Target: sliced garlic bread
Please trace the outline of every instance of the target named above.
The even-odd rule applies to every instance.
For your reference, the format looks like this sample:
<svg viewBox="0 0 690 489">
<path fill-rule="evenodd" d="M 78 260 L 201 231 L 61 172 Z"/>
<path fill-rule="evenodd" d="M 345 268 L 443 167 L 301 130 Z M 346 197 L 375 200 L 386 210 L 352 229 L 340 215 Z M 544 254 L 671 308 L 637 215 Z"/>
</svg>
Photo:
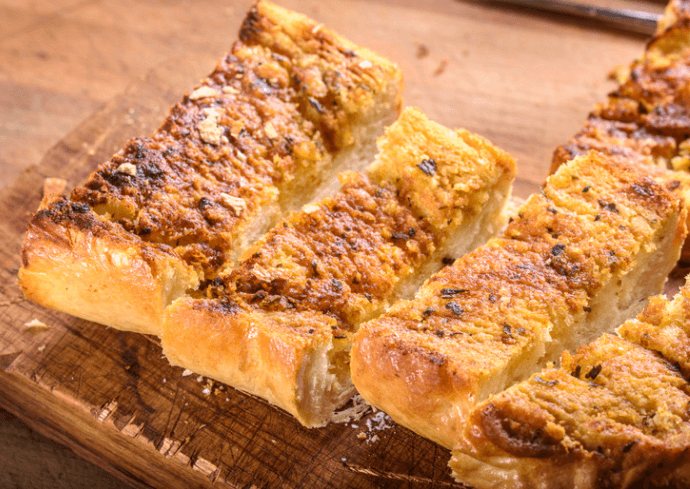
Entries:
<svg viewBox="0 0 690 489">
<path fill-rule="evenodd" d="M 161 127 L 151 137 L 134 139 L 65 198 L 44 205 L 32 220 L 24 242 L 23 265 L 19 274 L 24 293 L 30 300 L 74 315 L 122 329 L 160 334 L 163 309 L 174 299 L 204 286 L 288 211 L 296 209 L 330 187 L 338 170 L 363 168 L 374 157 L 376 137 L 397 117 L 401 106 L 402 76 L 396 65 L 340 37 L 321 24 L 262 0 L 253 5 L 240 31 L 240 39 L 206 79 L 174 106 Z"/>
<path fill-rule="evenodd" d="M 348 172 L 341 176 L 342 188 L 331 197 L 313 203 L 286 218 L 246 251 L 240 264 L 215 279 L 203 298 L 181 298 L 167 310 L 162 337 L 163 350 L 171 362 L 264 398 L 294 415 L 305 426 L 321 426 L 333 418 L 335 410 L 352 397 L 354 390 L 349 373 L 349 354 L 352 336 L 361 323 L 381 313 L 396 296 L 407 295 L 447 257 L 464 253 L 499 231 L 502 224 L 502 208 L 508 198 L 516 167 L 512 158 L 482 138 L 463 131 L 453 131 L 430 121 L 416 109 L 407 109 L 379 141 L 380 152 L 372 165 L 363 173 Z"/>
<path fill-rule="evenodd" d="M 649 295 L 659 292 L 678 257 L 685 234 L 686 212 L 677 198 L 638 167 L 594 152 L 566 164 L 547 180 L 540 194 L 531 195 L 504 233 L 430 278 L 413 300 L 396 302 L 384 315 L 361 326 L 354 338 L 351 362 L 352 377 L 358 392 L 371 404 L 387 412 L 395 421 L 446 447 L 452 448 L 473 407 L 490 395 L 530 375 L 568 348 L 575 348 L 640 311 Z"/>
<path fill-rule="evenodd" d="M 457 479 L 478 488 L 534 488 L 567 489 L 625 488 L 642 479 L 655 486 L 686 487 L 690 484 L 690 383 L 690 287 L 686 284 L 671 303 L 664 297 L 655 297 L 637 319 L 627 321 L 617 330 L 620 336 L 606 335 L 578 349 L 577 355 L 563 354 L 560 368 L 549 368 L 489 399 L 473 410 L 463 436 L 453 452 L 451 466 Z"/>
</svg>

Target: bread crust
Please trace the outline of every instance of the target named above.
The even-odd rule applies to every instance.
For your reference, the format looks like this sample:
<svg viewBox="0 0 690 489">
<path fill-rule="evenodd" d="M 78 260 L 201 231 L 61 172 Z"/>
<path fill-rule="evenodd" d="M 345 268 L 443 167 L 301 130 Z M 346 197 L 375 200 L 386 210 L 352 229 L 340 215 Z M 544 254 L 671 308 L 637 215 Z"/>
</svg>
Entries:
<svg viewBox="0 0 690 489">
<path fill-rule="evenodd" d="M 643 278 L 650 283 L 623 302 L 619 291 L 616 303 L 597 309 L 635 309 L 637 302 L 660 290 L 677 257 L 685 235 L 685 212 L 678 200 L 641 170 L 594 152 L 571 162 L 548 180 L 540 194 L 532 196 L 520 210 L 501 238 L 495 238 L 429 279 L 414 300 L 395 303 L 383 317 L 364 324 L 354 337 L 351 365 L 353 380 L 359 392 L 369 403 L 387 412 L 399 423 L 444 446 L 452 449 L 473 405 L 537 368 L 542 361 L 554 360 L 573 335 L 586 334 L 589 316 L 601 290 L 625 278 L 648 249 L 664 246 L 664 262 L 654 266 L 657 276 Z"/>
<path fill-rule="evenodd" d="M 313 312 L 267 313 L 246 308 L 241 304 L 228 301 L 196 300 L 185 298 L 177 301 L 165 313 L 175 324 L 174 330 L 169 330 L 164 337 L 166 355 L 171 364 L 182 366 L 200 374 L 219 380 L 248 393 L 258 396 L 287 411 L 307 427 L 322 426 L 330 413 L 312 412 L 304 405 L 310 402 L 304 395 L 309 393 L 308 384 L 312 381 L 309 377 L 317 357 L 334 349 L 334 339 L 331 327 L 337 327 L 337 319 Z M 354 389 L 350 383 L 345 396 L 351 395 Z"/>
<path fill-rule="evenodd" d="M 673 488 L 687 485 L 687 455 L 690 451 L 690 386 L 672 358 L 616 336 L 605 335 L 590 344 L 580 347 L 575 355 L 564 352 L 559 369 L 545 369 L 528 380 L 494 396 L 474 409 L 464 433 L 453 452 L 451 463 L 456 479 L 479 488 L 625 488 L 642 479 L 655 485 L 671 484 Z M 671 305 L 666 298 L 655 298 L 637 319 L 626 322 L 619 331 L 635 340 L 654 333 L 660 338 L 671 322 L 687 322 L 686 312 L 680 303 L 686 300 L 679 295 Z M 647 323 L 645 318 L 658 317 L 663 309 L 667 315 L 665 326 Z M 673 337 L 666 344 L 673 349 Z M 687 332 L 682 339 L 687 344 Z"/>
<path fill-rule="evenodd" d="M 49 208 L 61 218 L 52 225 L 39 212 L 32 221 L 23 252 L 26 265 L 19 271 L 25 295 L 40 304 L 121 329 L 159 334 L 166 304 L 198 287 L 204 288 L 224 269 L 236 263 L 238 255 L 296 203 L 305 202 L 344 161 L 356 145 L 362 153 L 373 152 L 373 137 L 364 133 L 377 131 L 400 112 L 402 79 L 397 65 L 338 36 L 331 30 L 304 16 L 261 0 L 252 7 L 240 32 L 240 39 L 206 79 L 174 106 L 162 126 L 149 138 L 136 138 L 100 167 L 58 207 Z M 71 219 L 79 213 L 62 211 L 69 207 L 83 209 L 92 223 L 100 222 L 98 236 Z M 133 268 L 109 263 L 124 255 Z M 88 257 L 95 250 L 105 254 L 101 257 Z"/>
<path fill-rule="evenodd" d="M 361 322 L 379 315 L 406 281 L 434 257 L 455 230 L 471 226 L 497 190 L 505 193 L 498 198 L 504 200 L 515 172 L 515 162 L 505 153 L 490 146 L 486 140 L 466 134 L 461 135 L 430 121 L 417 110 L 409 108 L 380 140 L 380 154 L 365 175 L 352 172 L 342 175 L 342 188 L 334 196 L 306 206 L 301 212 L 291 214 L 249 249 L 240 264 L 206 291 L 212 300 L 177 301 L 167 314 L 162 337 L 164 351 L 171 361 L 265 398 L 293 414 L 306 426 L 323 426 L 333 415 L 335 410 L 355 392 L 350 379 L 347 354 L 352 336 Z M 261 363 L 248 373 L 244 371 L 254 358 L 269 358 L 268 344 L 255 344 L 248 323 L 261 330 L 271 331 L 276 316 L 288 323 L 281 343 L 290 353 L 289 367 L 277 361 L 274 372 Z M 231 302 L 245 313 L 222 316 L 220 305 Z M 267 385 L 268 381 L 279 384 L 281 391 Z M 214 361 L 222 356 L 235 357 L 226 361 Z M 493 212 L 494 221 L 500 212 L 500 205 Z M 295 339 L 290 339 L 290 328 L 294 328 Z M 203 339 L 192 343 L 192 334 Z"/>
<path fill-rule="evenodd" d="M 688 170 L 690 163 L 688 153 L 690 122 L 685 92 L 690 81 L 690 18 L 685 0 L 670 2 L 657 32 L 648 42 L 644 53 L 625 70 L 618 73 L 619 88 L 610 93 L 607 101 L 596 106 L 583 127 L 569 142 L 556 149 L 551 168 L 552 173 L 562 164 L 591 150 L 622 156 L 639 162 L 677 170 Z"/>
<path fill-rule="evenodd" d="M 85 205 L 71 202 L 62 196 L 34 215 L 24 239 L 19 280 L 25 296 L 34 302 L 89 320 L 106 324 L 122 329 L 157 335 L 161 333 L 163 311 L 167 305 L 198 285 L 198 277 L 193 268 L 183 262 L 169 246 L 146 243 L 134 235 L 124 232 L 115 225 L 100 218 Z"/>
</svg>

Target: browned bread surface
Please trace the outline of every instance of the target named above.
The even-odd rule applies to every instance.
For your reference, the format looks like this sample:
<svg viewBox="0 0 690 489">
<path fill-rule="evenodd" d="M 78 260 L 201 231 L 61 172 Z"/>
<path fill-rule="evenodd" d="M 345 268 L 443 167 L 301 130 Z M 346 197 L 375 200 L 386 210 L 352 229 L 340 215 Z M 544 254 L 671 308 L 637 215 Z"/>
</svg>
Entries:
<svg viewBox="0 0 690 489">
<path fill-rule="evenodd" d="M 648 42 L 645 52 L 618 76 L 619 87 L 609 95 L 607 101 L 596 106 L 582 130 L 568 142 L 557 149 L 552 162 L 552 171 L 565 162 L 592 149 L 663 167 L 686 170 L 690 167 L 688 152 L 690 133 L 690 106 L 687 101 L 687 94 L 690 83 L 690 18 L 687 0 L 677 0 L 669 3 L 666 14 L 655 36 Z"/>
<path fill-rule="evenodd" d="M 690 387 L 687 380 L 690 337 L 688 300 L 690 288 L 686 285 L 671 303 L 664 297 L 653 298 L 647 308 L 634 320 L 627 321 L 618 331 L 621 337 L 606 335 L 579 349 L 575 355 L 563 354 L 560 367 L 546 369 L 486 401 L 473 411 L 463 437 L 454 451 L 451 465 L 457 478 L 480 489 L 500 487 L 521 488 L 623 488 L 643 479 L 656 485 L 671 483 L 683 488 L 690 482 L 687 461 L 690 445 Z"/>
<path fill-rule="evenodd" d="M 619 86 L 609 96 L 607 101 L 596 106 L 581 130 L 567 142 L 556 149 L 553 156 L 551 170 L 555 171 L 560 165 L 579 155 L 595 150 L 641 164 L 657 166 L 659 170 L 657 177 L 671 186 L 686 200 L 690 200 L 690 113 L 689 93 L 690 83 L 690 3 L 686 0 L 672 0 L 667 6 L 665 15 L 659 23 L 656 35 L 648 42 L 645 52 L 625 70 L 619 70 L 618 75 Z M 690 243 L 686 243 L 683 253 L 684 260 L 690 259 Z"/>
<path fill-rule="evenodd" d="M 619 335 L 648 349 L 659 353 L 666 359 L 678 367 L 683 375 L 690 379 L 690 285 L 685 284 L 671 303 L 662 297 L 652 298 L 648 307 L 638 316 L 637 321 L 629 321 L 623 324 L 617 331 Z"/>
<path fill-rule="evenodd" d="M 55 241 L 47 238 L 40 214 L 32 222 L 24 244 L 24 265 L 19 275 L 25 295 L 51 307 L 120 328 L 159 334 L 162 308 L 171 300 L 208 283 L 225 267 L 235 263 L 238 254 L 265 231 L 281 214 L 306 202 L 350 156 L 373 155 L 373 141 L 383 122 L 392 120 L 400 110 L 402 83 L 397 65 L 353 44 L 310 19 L 261 0 L 253 6 L 240 32 L 240 38 L 208 77 L 173 108 L 163 124 L 151 137 L 134 139 L 71 193 L 70 200 L 92 218 L 109 224 L 109 232 L 97 233 L 70 222 L 69 212 L 54 220 L 53 233 L 71 237 L 54 250 Z M 165 282 L 171 273 L 148 270 L 149 281 L 131 280 L 129 293 L 106 294 L 98 284 L 110 279 L 126 288 L 130 277 L 115 263 L 89 256 L 89 250 L 70 243 L 94 242 L 93 246 L 104 249 L 124 234 L 128 235 L 125 253 L 142 264 L 149 249 L 163 249 L 171 268 L 186 271 L 175 275 L 175 283 Z M 137 308 L 147 308 L 141 300 L 129 301 L 130 297 L 147 297 L 153 305 L 136 323 Z M 44 257 L 59 254 L 63 261 L 52 269 Z M 49 298 L 40 288 L 62 289 L 65 293 Z M 55 204 L 50 209 L 54 216 L 66 209 Z M 174 288 L 173 296 L 157 292 Z"/>
<path fill-rule="evenodd" d="M 569 163 L 548 179 L 541 193 L 530 198 L 500 238 L 495 238 L 429 279 L 414 300 L 397 302 L 384 316 L 363 325 L 353 340 L 352 373 L 356 388 L 368 402 L 388 413 L 398 422 L 447 447 L 453 446 L 473 405 L 532 372 L 548 360 L 555 360 L 564 347 L 575 347 L 640 310 L 647 295 L 658 293 L 677 258 L 685 233 L 685 212 L 677 199 L 642 170 L 595 152 Z"/>
<path fill-rule="evenodd" d="M 455 132 L 431 122 L 416 109 L 406 109 L 380 140 L 380 154 L 365 174 L 343 173 L 341 188 L 336 194 L 288 216 L 247 251 L 237 267 L 213 281 L 205 299 L 182 299 L 173 304 L 167 314 L 162 337 L 164 350 L 170 361 L 263 397 L 291 412 L 306 426 L 322 426 L 353 393 L 347 358 L 352 336 L 361 322 L 379 314 L 432 259 L 437 259 L 453 236 L 464 239 L 470 247 L 477 237 L 470 232 L 477 221 L 487 220 L 479 229 L 479 239 L 485 239 L 498 229 L 502 204 L 506 201 L 516 166 L 512 158 L 483 139 L 463 132 Z"/>
<path fill-rule="evenodd" d="M 171 247 L 163 244 L 147 243 L 113 223 L 98 216 L 84 204 L 72 202 L 61 196 L 35 215 L 25 238 L 30 245 L 23 250 L 20 276 L 23 283 L 32 285 L 23 289 L 27 298 L 41 304 L 103 324 L 111 324 L 114 320 L 125 329 L 147 333 L 158 328 L 165 306 L 199 283 L 193 268 L 185 264 Z M 137 304 L 138 308 L 132 309 L 129 304 Z"/>
</svg>

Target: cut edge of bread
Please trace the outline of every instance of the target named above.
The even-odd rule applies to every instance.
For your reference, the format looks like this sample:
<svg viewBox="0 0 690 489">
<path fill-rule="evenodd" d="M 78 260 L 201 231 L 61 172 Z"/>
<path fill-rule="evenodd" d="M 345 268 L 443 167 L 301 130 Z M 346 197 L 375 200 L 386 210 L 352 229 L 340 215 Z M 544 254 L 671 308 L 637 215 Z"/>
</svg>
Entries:
<svg viewBox="0 0 690 489">
<path fill-rule="evenodd" d="M 422 347 L 415 347 L 405 331 L 395 331 L 397 318 L 385 315 L 364 325 L 355 336 L 352 367 L 355 384 L 360 394 L 372 405 L 387 412 L 396 422 L 447 448 L 452 449 L 463 430 L 468 414 L 476 404 L 514 383 L 521 381 L 551 361 L 556 361 L 564 348 L 573 348 L 596 337 L 605 331 L 611 331 L 624 320 L 638 312 L 644 307 L 648 297 L 661 291 L 668 275 L 677 261 L 686 232 L 687 210 L 675 199 L 673 211 L 664 226 L 660 226 L 634 257 L 634 261 L 623 274 L 608 280 L 595 299 L 588 304 L 592 312 L 572 311 L 570 317 L 562 319 L 561 332 L 554 328 L 534 338 L 534 346 L 509 359 L 506 366 L 496 375 L 485 372 L 479 375 L 461 370 L 455 371 L 447 365 L 445 356 Z M 484 246 L 500 246 L 500 239 L 494 239 Z M 412 301 L 422 299 L 425 292 L 423 288 Z M 572 162 L 559 173 L 573 171 Z M 587 157 L 579 157 L 580 164 L 586 164 Z M 596 318 L 591 323 L 587 317 L 592 315 Z M 607 300 L 615 299 L 614 308 Z"/>
<path fill-rule="evenodd" d="M 97 216 L 94 210 L 83 211 L 95 222 L 100 222 L 98 234 L 69 221 L 74 213 L 66 213 L 50 225 L 38 213 L 30 224 L 23 246 L 24 264 L 19 272 L 21 287 L 27 298 L 41 305 L 122 330 L 161 335 L 164 309 L 176 299 L 196 290 L 204 278 L 170 248 L 149 243 L 126 231 L 116 223 L 108 221 L 106 214 Z M 317 26 L 324 28 L 321 34 L 344 50 L 350 49 L 368 65 L 368 81 L 381 88 L 362 107 L 354 103 L 346 120 L 348 139 L 315 174 L 315 168 L 301 168 L 292 180 L 282 185 L 277 198 L 265 203 L 254 214 L 254 218 L 240 227 L 227 256 L 227 267 L 232 266 L 244 250 L 267 231 L 287 212 L 297 209 L 316 197 L 329 193 L 337 182 L 336 173 L 353 166 L 359 168 L 370 162 L 376 152 L 375 141 L 386 125 L 394 121 L 402 108 L 402 74 L 397 65 L 365 48 L 354 44 L 305 16 L 262 0 L 255 4 L 250 14 L 259 13 L 294 36 L 307 35 L 313 38 Z M 97 250 L 104 256 L 91 258 L 92 250 Z M 60 214 L 62 209 L 50 208 L 54 215 Z M 118 259 L 126 260 L 132 268 L 125 267 Z M 46 208 L 54 204 L 44 201 Z"/>
<path fill-rule="evenodd" d="M 223 309 L 216 301 L 182 298 L 167 309 L 166 315 L 175 322 L 175 333 L 164 335 L 164 351 L 170 363 L 223 382 L 240 390 L 264 399 L 288 412 L 306 427 L 320 427 L 328 423 L 336 410 L 347 402 L 354 393 L 354 388 L 343 366 L 349 353 L 348 340 L 334 340 L 331 327 L 336 321 L 325 315 L 311 312 L 269 313 L 229 308 Z"/>
<path fill-rule="evenodd" d="M 161 334 L 163 310 L 173 301 L 199 285 L 197 274 L 169 247 L 145 243 L 138 237 L 122 231 L 118 226 L 103 220 L 86 206 L 72 203 L 62 196 L 35 215 L 24 238 L 19 283 L 26 297 L 39 304 L 85 319 L 125 330 L 157 335 Z"/>
<path fill-rule="evenodd" d="M 258 396 L 287 411 L 308 427 L 323 426 L 332 421 L 346 421 L 359 406 L 336 412 L 352 398 L 356 391 L 350 375 L 349 357 L 356 324 L 340 338 L 332 333 L 339 328 L 337 319 L 319 311 L 269 312 L 236 302 L 232 297 L 221 299 L 179 299 L 166 312 L 162 338 L 163 350 L 171 363 L 219 380 L 239 389 Z M 505 220 L 504 211 L 516 169 L 514 159 L 482 138 L 462 132 L 455 132 L 429 120 L 417 108 L 407 108 L 379 141 L 380 153 L 368 169 L 369 177 L 380 186 L 395 180 L 402 197 L 406 191 L 431 198 L 446 191 L 431 183 L 431 176 L 418 167 L 422 160 L 416 152 L 443 152 L 449 160 L 438 164 L 440 174 L 445 166 L 463 165 L 461 177 L 472 191 L 453 189 L 458 195 L 471 194 L 458 209 L 449 210 L 459 223 L 450 225 L 444 218 L 438 232 L 439 244 L 420 268 L 407 276 L 397 277 L 390 301 L 402 293 L 413 293 L 422 281 L 442 265 L 442 259 L 449 253 L 464 254 L 499 231 Z M 415 139 L 405 149 L 403 144 L 384 145 L 388 137 Z M 364 320 L 380 315 L 389 299 L 379 306 L 375 304 Z M 455 146 L 446 146 L 447 138 L 456 139 Z M 445 211 L 429 208 L 430 215 Z M 247 255 L 261 250 L 254 245 Z M 461 162 L 457 158 L 473 158 Z M 296 213 L 291 219 L 299 220 Z"/>
</svg>

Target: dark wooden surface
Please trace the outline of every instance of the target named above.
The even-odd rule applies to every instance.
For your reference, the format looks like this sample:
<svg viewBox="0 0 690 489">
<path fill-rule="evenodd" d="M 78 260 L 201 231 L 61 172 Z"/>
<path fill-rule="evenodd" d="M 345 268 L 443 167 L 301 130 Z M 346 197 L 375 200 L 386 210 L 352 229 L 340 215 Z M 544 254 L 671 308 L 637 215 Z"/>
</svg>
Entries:
<svg viewBox="0 0 690 489">
<path fill-rule="evenodd" d="M 122 2 L 0 0 L 0 166 L 4 177 L 0 183 L 0 405 L 9 411 L 0 411 L 0 487 L 124 487 L 125 483 L 141 487 L 252 487 L 443 487 L 451 484 L 446 465 L 449 453 L 397 426 L 370 421 L 381 429 L 338 425 L 310 431 L 263 402 L 168 366 L 155 339 L 111 330 L 24 302 L 16 284 L 19 244 L 29 215 L 36 209 L 44 177 L 61 177 L 73 186 L 131 136 L 148 134 L 161 120 L 167 108 L 209 70 L 234 39 L 249 2 L 127 0 Z M 520 169 L 514 194 L 523 197 L 535 189 L 545 176 L 553 149 L 576 130 L 592 105 L 614 86 L 605 79 L 613 67 L 627 63 L 643 49 L 643 37 L 590 27 L 554 16 L 493 7 L 481 2 L 416 0 L 340 1 L 292 0 L 279 3 L 313 16 L 349 38 L 397 61 L 406 75 L 406 104 L 418 106 L 438 122 L 479 132 L 517 157 Z M 602 4 L 660 9 L 659 3 L 609 1 Z M 24 327 L 33 318 L 49 326 L 39 330 Z"/>
</svg>

